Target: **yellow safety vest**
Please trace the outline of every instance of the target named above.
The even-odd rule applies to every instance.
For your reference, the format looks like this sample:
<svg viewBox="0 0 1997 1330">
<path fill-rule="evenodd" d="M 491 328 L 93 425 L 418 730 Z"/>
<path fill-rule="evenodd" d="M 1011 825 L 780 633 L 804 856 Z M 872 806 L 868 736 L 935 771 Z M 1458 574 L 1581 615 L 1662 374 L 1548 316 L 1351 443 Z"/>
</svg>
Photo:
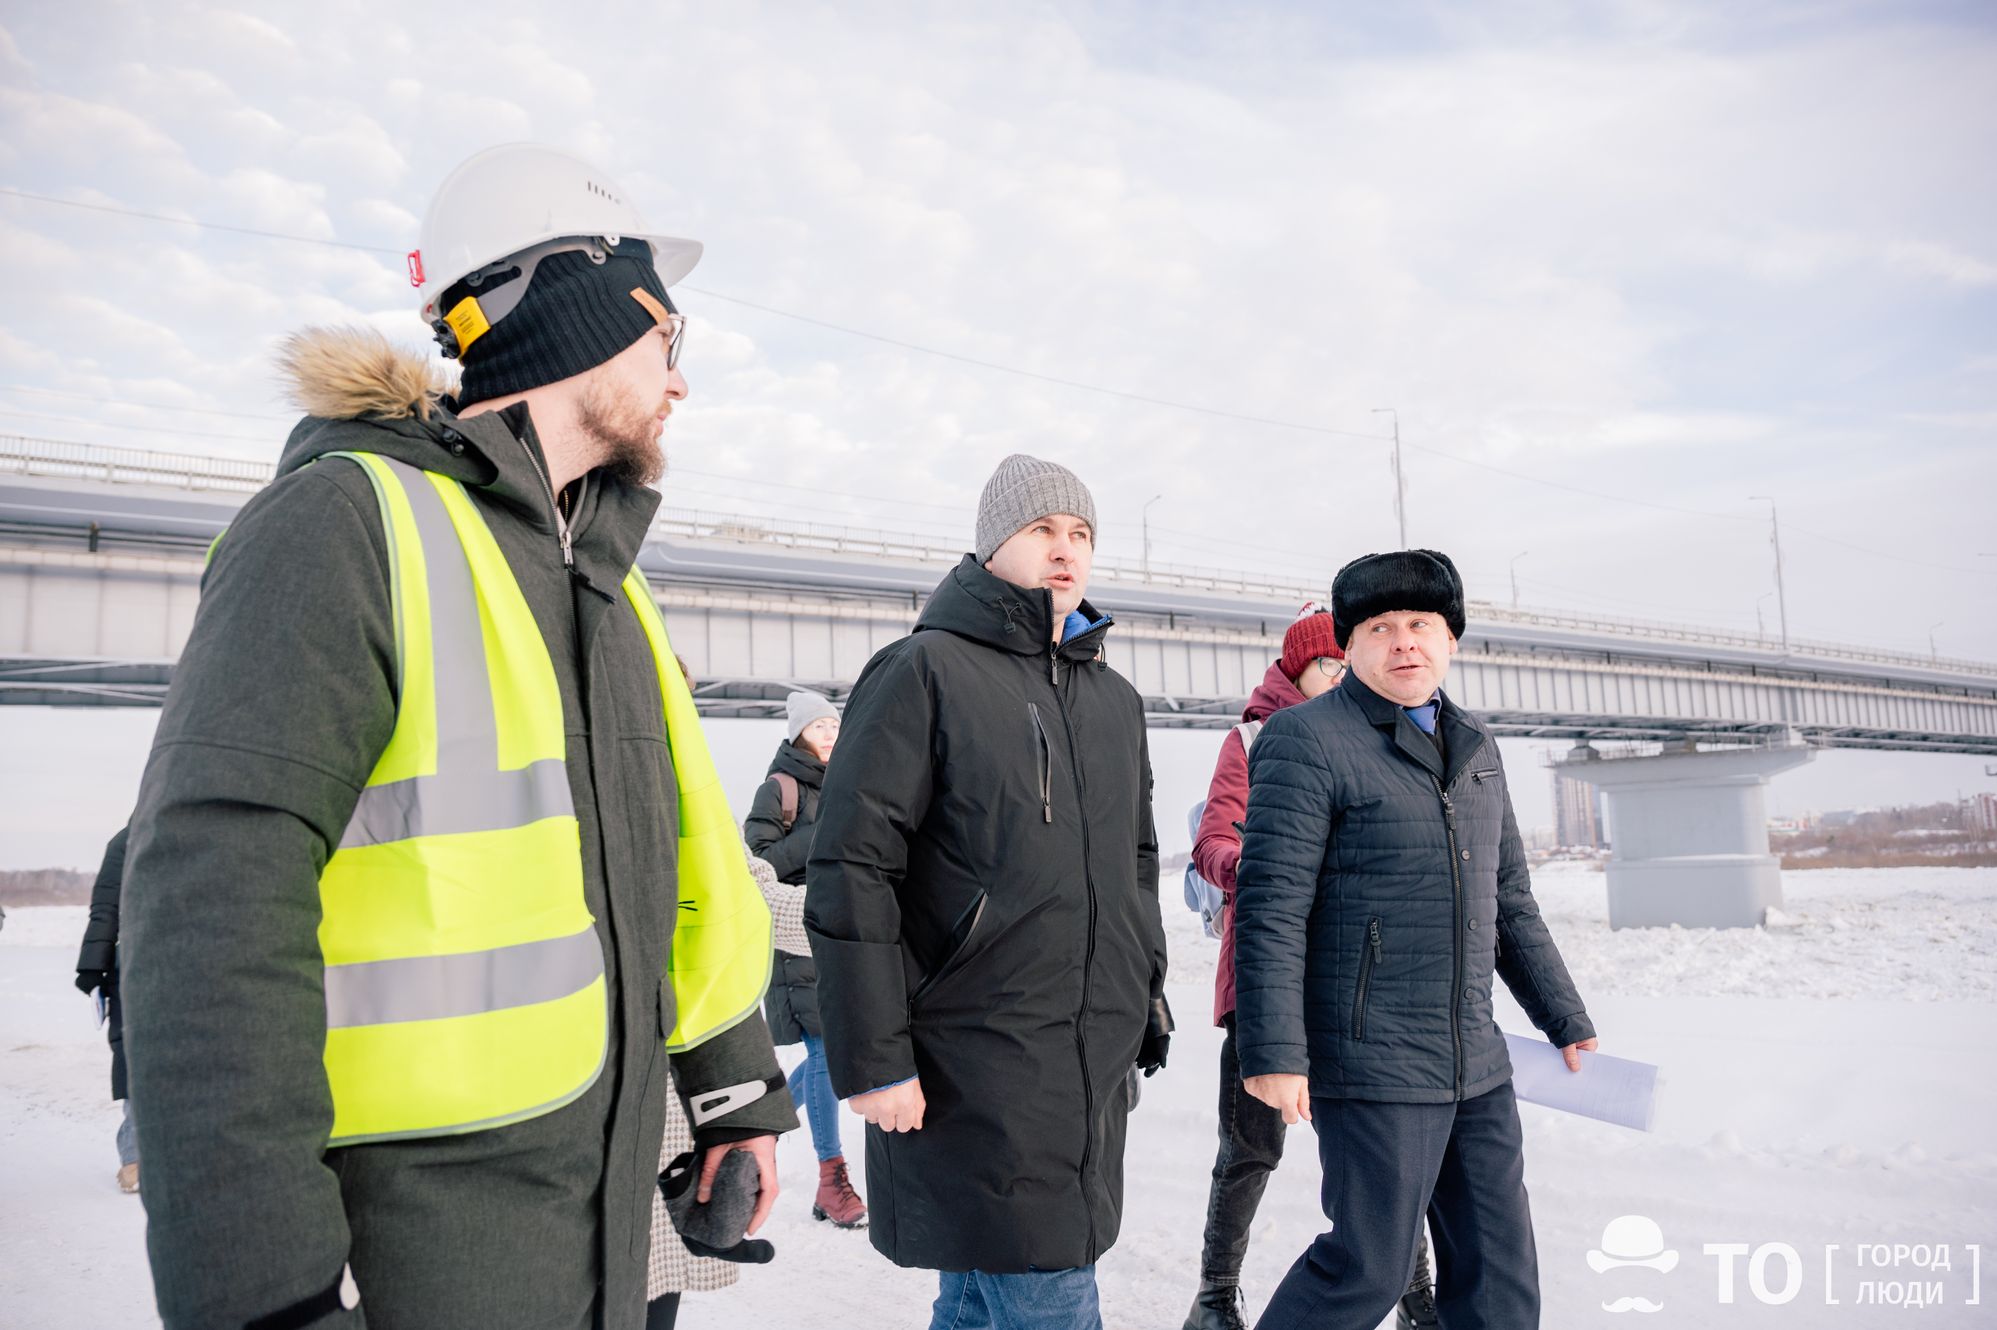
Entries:
<svg viewBox="0 0 1997 1330">
<path fill-rule="evenodd" d="M 458 481 L 377 455 L 341 452 L 370 476 L 388 544 L 399 675 L 396 726 L 320 879 L 327 1032 L 325 1060 L 336 1113 L 330 1145 L 465 1133 L 533 1118 L 574 1101 L 601 1073 L 607 1050 L 607 1004 L 602 949 L 585 902 L 579 832 L 565 766 L 565 730 L 554 668 L 539 628 L 482 515 Z M 688 690 L 643 577 L 634 566 L 624 585 L 652 651 L 680 794 L 679 914 L 668 968 L 679 1006 L 669 1049 L 688 1048 L 734 1025 L 759 1006 L 769 978 L 772 921 L 748 868 Z"/>
</svg>

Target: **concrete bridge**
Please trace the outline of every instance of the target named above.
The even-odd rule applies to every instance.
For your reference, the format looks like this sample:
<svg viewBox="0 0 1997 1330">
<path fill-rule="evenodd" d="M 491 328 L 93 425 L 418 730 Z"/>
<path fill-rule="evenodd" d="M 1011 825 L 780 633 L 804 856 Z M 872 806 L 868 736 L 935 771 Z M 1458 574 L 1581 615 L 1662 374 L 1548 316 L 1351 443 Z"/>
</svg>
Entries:
<svg viewBox="0 0 1997 1330">
<path fill-rule="evenodd" d="M 1607 789 L 1620 852 L 1639 822 L 1663 829 L 1640 838 L 1644 862 L 1665 861 L 1711 880 L 1714 855 L 1737 858 L 1755 885 L 1723 893 L 1757 917 L 1780 888 L 1758 809 L 1767 777 L 1825 747 L 1997 754 L 1997 665 L 1821 642 L 1776 643 L 1736 632 L 1557 611 L 1519 610 L 1474 601 L 1448 690 L 1501 735 L 1570 740 L 1578 746 L 1570 771 Z M 194 617 L 204 549 L 271 474 L 266 464 L 0 436 L 0 705 L 157 706 Z M 810 686 L 840 702 L 871 653 L 908 631 L 927 594 L 962 553 L 915 536 L 684 510 L 668 504 L 640 557 L 708 716 L 776 716 L 790 687 Z M 1098 561 L 1090 600 L 1117 620 L 1107 657 L 1143 693 L 1152 726 L 1226 728 L 1266 669 L 1297 606 L 1329 591 L 1247 573 Z M 1603 757 L 1602 742 L 1663 744 L 1665 756 Z M 1636 894 L 1682 903 L 1682 885 Z"/>
<path fill-rule="evenodd" d="M 1473 601 L 1450 692 L 1502 734 L 1581 740 L 1761 740 L 1794 734 L 1814 745 L 1997 754 L 1997 665 L 1817 642 L 1776 643 L 1736 632 L 1557 611 L 1521 610 Z M 0 704 L 157 705 L 192 622 L 204 549 L 270 474 L 258 463 L 0 437 Z M 788 686 L 801 682 L 839 697 L 873 652 L 907 631 L 928 592 L 963 551 L 896 534 L 679 510 L 669 498 L 640 562 L 653 582 L 677 647 L 703 683 L 701 704 L 711 715 L 774 715 Z M 1226 727 L 1265 669 L 1299 603 L 1329 590 L 1233 572 L 1099 562 L 1090 599 L 1117 619 L 1109 660 L 1141 690 L 1154 725 Z"/>
</svg>

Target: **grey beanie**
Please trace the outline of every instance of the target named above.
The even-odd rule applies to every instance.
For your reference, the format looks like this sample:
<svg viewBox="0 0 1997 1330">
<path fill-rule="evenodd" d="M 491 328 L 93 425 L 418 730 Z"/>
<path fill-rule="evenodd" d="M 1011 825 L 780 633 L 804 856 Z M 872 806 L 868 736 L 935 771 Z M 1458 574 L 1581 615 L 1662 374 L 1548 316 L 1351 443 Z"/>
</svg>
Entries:
<svg viewBox="0 0 1997 1330">
<path fill-rule="evenodd" d="M 1095 507 L 1087 487 L 1067 468 L 1020 453 L 1006 457 L 992 474 L 981 495 L 976 520 L 975 555 L 979 565 L 988 562 L 1001 544 L 1037 519 L 1054 514 L 1068 514 L 1084 520 L 1094 537 L 1097 526 Z"/>
<path fill-rule="evenodd" d="M 837 718 L 838 712 L 830 701 L 818 693 L 800 690 L 789 693 L 786 699 L 787 738 L 794 743 L 804 729 L 819 719 L 828 718 Z"/>
</svg>

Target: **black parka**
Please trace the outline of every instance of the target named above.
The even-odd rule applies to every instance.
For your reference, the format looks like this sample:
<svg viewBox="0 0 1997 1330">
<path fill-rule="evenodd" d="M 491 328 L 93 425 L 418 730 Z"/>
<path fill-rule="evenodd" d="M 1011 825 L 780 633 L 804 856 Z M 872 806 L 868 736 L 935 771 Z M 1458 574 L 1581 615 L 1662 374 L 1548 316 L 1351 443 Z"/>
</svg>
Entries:
<svg viewBox="0 0 1997 1330">
<path fill-rule="evenodd" d="M 805 882 L 807 859 L 818 814 L 825 763 L 791 740 L 779 745 L 765 781 L 757 789 L 744 824 L 745 840 L 754 854 L 772 866 L 781 882 L 797 886 Z M 781 1045 L 797 1044 L 805 1036 L 822 1037 L 816 986 L 816 967 L 812 957 L 776 950 L 770 988 L 765 1001 L 765 1014 L 774 1042 Z M 775 777 L 786 773 L 798 783 L 796 818 L 787 831 L 782 822 L 782 794 Z"/>
<path fill-rule="evenodd" d="M 127 1099 L 127 1077 L 123 1038 L 122 995 L 117 973 L 120 899 L 129 829 L 121 828 L 108 843 L 92 889 L 88 920 L 76 963 L 80 987 L 88 984 L 86 992 L 101 982 L 101 991 L 106 1003 L 105 1028 L 112 1057 L 111 1096 L 114 1101 Z"/>
<path fill-rule="evenodd" d="M 968 557 L 938 585 L 912 635 L 878 652 L 856 683 L 826 783 L 809 867 L 805 919 L 818 969 L 829 1066 L 835 1091 L 843 1098 L 918 1076 L 927 1102 L 925 1126 L 910 1134 L 866 1133 L 872 1242 L 897 1264 L 953 1271 L 1017 1272 L 1092 1264 L 1114 1243 L 1120 1223 L 1128 1077 L 1145 1031 L 1147 999 L 1162 991 L 1165 957 L 1142 699 L 1099 659 L 1108 624 L 1083 605 L 1093 627 L 1054 647 L 1051 593 L 1005 583 Z"/>
<path fill-rule="evenodd" d="M 1243 1075 L 1308 1073 L 1312 1096 L 1413 1103 L 1445 1103 L 1479 1096 L 1510 1079 L 1511 1063 L 1492 1009 L 1493 974 L 1502 977 L 1536 1027 L 1562 1047 L 1594 1036 L 1592 1024 L 1534 899 L 1496 741 L 1481 723 L 1443 696 L 1437 717 L 1442 750 L 1402 709 L 1348 674 L 1336 690 L 1270 717 L 1250 754 L 1250 792 L 1236 894 L 1237 1038 Z"/>
</svg>

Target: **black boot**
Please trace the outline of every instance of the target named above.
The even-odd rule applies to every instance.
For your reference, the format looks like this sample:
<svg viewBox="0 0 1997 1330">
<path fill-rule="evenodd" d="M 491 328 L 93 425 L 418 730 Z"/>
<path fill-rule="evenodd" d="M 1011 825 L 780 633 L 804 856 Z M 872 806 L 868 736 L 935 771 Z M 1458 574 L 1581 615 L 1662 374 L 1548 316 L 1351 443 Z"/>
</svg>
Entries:
<svg viewBox="0 0 1997 1330">
<path fill-rule="evenodd" d="M 1404 1294 L 1397 1307 L 1396 1330 L 1433 1330 L 1440 1325 L 1436 1310 L 1432 1287 L 1425 1284 L 1418 1287 L 1412 1287 Z"/>
<path fill-rule="evenodd" d="M 1418 1247 L 1416 1266 L 1410 1285 L 1397 1305 L 1396 1330 L 1433 1330 L 1441 1325 L 1436 1310 L 1430 1266 L 1428 1242 L 1424 1233 Z"/>
<path fill-rule="evenodd" d="M 1204 1281 L 1181 1330 L 1247 1330 L 1242 1311 L 1242 1295 L 1237 1284 L 1212 1284 Z"/>
</svg>

